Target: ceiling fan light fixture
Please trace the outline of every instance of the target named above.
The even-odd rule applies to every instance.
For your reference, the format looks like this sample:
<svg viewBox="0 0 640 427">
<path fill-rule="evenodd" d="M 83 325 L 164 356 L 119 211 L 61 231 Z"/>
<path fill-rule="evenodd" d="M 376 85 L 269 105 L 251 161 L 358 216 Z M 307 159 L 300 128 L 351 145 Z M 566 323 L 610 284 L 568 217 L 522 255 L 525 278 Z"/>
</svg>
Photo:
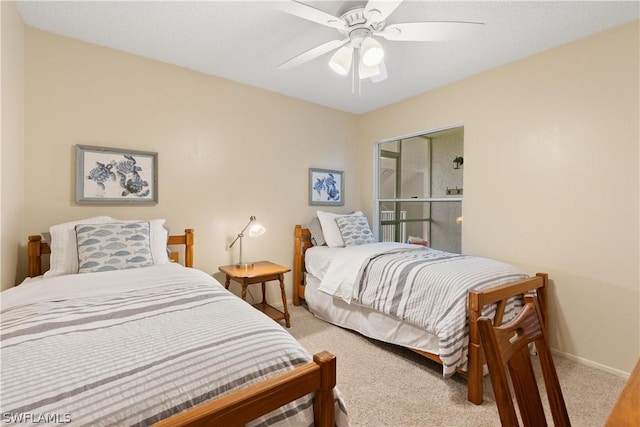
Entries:
<svg viewBox="0 0 640 427">
<path fill-rule="evenodd" d="M 380 67 L 377 65 L 371 66 L 367 66 L 362 61 L 359 65 L 359 77 L 360 79 L 364 79 L 376 76 L 380 74 Z"/>
<path fill-rule="evenodd" d="M 442 40 L 461 39 L 473 36 L 484 27 L 484 23 L 451 21 L 403 22 L 387 25 L 386 20 L 404 0 L 369 0 L 353 3 L 365 3 L 367 4 L 350 9 L 338 17 L 303 3 L 299 0 L 282 0 L 280 9 L 290 14 L 337 30 L 343 38 L 329 41 L 308 50 L 279 65 L 277 69 L 286 70 L 317 58 L 335 50 L 329 61 L 330 68 L 340 75 L 347 76 L 351 71 L 351 95 L 360 94 L 361 80 L 367 78 L 376 83 L 386 80 L 388 76 L 385 60 L 385 52 L 378 38 L 393 41 L 413 42 L 418 41 L 424 42 Z"/>
<path fill-rule="evenodd" d="M 368 37 L 363 40 L 361 45 L 362 57 L 362 61 L 364 65 L 370 67 L 378 65 L 382 61 L 384 57 L 384 51 L 381 46 L 379 42 L 371 37 Z"/>
<path fill-rule="evenodd" d="M 343 46 L 333 54 L 329 62 L 329 66 L 337 73 L 341 75 L 347 75 L 351 66 L 352 62 L 352 48 L 347 46 Z"/>
</svg>

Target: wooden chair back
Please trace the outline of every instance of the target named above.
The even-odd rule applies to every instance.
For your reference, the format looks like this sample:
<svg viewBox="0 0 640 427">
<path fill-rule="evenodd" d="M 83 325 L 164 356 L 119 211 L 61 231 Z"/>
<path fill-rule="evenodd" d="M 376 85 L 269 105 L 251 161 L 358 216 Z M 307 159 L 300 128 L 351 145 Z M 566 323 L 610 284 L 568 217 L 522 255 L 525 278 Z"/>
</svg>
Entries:
<svg viewBox="0 0 640 427">
<path fill-rule="evenodd" d="M 570 421 L 547 340 L 546 330 L 537 299 L 532 297 L 525 305 L 522 311 L 515 319 L 501 326 L 494 325 L 492 321 L 484 316 L 477 321 L 480 333 L 501 422 L 503 426 L 519 426 L 507 374 L 508 370 L 522 421 L 524 426 L 546 426 L 547 423 L 531 359 L 529 344 L 534 343 L 537 351 L 551 412 L 555 426 L 570 426 Z"/>
</svg>

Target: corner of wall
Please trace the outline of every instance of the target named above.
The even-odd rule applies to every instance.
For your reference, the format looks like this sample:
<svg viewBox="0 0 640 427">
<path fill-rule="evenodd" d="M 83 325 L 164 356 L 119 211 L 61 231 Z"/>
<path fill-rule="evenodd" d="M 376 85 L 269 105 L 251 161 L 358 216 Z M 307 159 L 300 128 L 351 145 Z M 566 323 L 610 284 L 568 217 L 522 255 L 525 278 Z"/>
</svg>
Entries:
<svg viewBox="0 0 640 427">
<path fill-rule="evenodd" d="M 1 96 L 0 116 L 1 120 L 0 152 L 0 277 L 2 290 L 16 284 L 19 266 L 25 262 L 21 263 L 19 253 L 23 239 L 24 195 L 24 174 L 23 169 L 24 137 L 24 69 L 25 45 L 24 40 L 25 26 L 18 12 L 16 3 L 12 1 L 2 1 L 0 5 L 1 33 L 1 68 L 0 72 Z"/>
</svg>

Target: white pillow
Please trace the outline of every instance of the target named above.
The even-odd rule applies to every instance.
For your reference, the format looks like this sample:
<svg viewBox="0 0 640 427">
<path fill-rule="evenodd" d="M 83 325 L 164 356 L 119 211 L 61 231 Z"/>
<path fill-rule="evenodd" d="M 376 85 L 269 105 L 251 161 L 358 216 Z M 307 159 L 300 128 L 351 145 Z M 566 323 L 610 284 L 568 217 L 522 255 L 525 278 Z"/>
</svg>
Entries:
<svg viewBox="0 0 640 427">
<path fill-rule="evenodd" d="M 113 218 L 106 216 L 96 217 L 63 223 L 50 227 L 51 242 L 50 243 L 51 254 L 50 259 L 50 269 L 44 273 L 44 277 L 51 277 L 78 272 L 77 261 L 77 248 L 75 232 L 75 225 L 83 223 L 88 224 L 99 224 L 113 222 Z"/>
<path fill-rule="evenodd" d="M 166 264 L 170 262 L 168 255 L 168 249 L 167 245 L 169 233 L 168 229 L 164 228 L 165 219 L 155 219 L 149 220 L 150 226 L 150 243 L 154 265 Z M 127 222 L 138 222 L 134 220 L 135 221 L 124 221 Z"/>
<path fill-rule="evenodd" d="M 318 217 L 314 217 L 307 227 L 311 235 L 311 241 L 314 246 L 322 246 L 326 244 L 325 240 L 323 236 L 321 225 L 319 221 Z"/>
<path fill-rule="evenodd" d="M 78 224 L 101 224 L 113 222 L 138 222 L 138 220 L 121 221 L 108 216 L 100 216 L 91 218 L 68 222 L 50 227 L 51 239 L 51 245 L 50 270 L 44 273 L 44 277 L 52 277 L 67 274 L 73 274 L 78 273 L 78 253 L 76 240 L 75 227 Z M 150 243 L 154 264 L 165 264 L 170 262 L 166 251 L 168 235 L 167 231 L 163 226 L 165 219 L 155 219 L 149 221 L 150 225 Z"/>
<path fill-rule="evenodd" d="M 342 216 L 357 215 L 364 215 L 360 210 L 349 214 L 338 214 L 322 211 L 317 211 L 317 216 L 320 222 L 323 234 L 326 244 L 330 247 L 344 247 L 345 245 L 343 238 L 335 218 Z"/>
</svg>

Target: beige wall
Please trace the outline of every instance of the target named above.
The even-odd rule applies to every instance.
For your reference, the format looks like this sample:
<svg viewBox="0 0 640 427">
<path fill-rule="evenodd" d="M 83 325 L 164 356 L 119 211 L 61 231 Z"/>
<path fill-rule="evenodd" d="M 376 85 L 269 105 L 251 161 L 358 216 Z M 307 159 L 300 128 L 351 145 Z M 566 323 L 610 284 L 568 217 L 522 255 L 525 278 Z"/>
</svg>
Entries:
<svg viewBox="0 0 640 427">
<path fill-rule="evenodd" d="M 0 3 L 1 27 L 1 104 L 0 113 L 1 119 L 0 166 L 0 277 L 2 290 L 17 283 L 16 273 L 19 268 L 18 261 L 18 248 L 24 237 L 22 230 L 24 209 L 23 186 L 23 140 L 24 72 L 24 26 L 16 8 L 15 2 L 4 1 Z"/>
<path fill-rule="evenodd" d="M 551 316 L 552 346 L 559 351 L 619 371 L 630 372 L 640 352 L 639 209 L 639 25 L 637 21 L 594 36 L 502 67 L 359 117 L 360 208 L 372 214 L 372 156 L 374 143 L 384 139 L 460 123 L 465 125 L 463 228 L 463 251 L 508 261 L 531 273 L 548 272 L 552 280 L 550 312 Z"/>
<path fill-rule="evenodd" d="M 196 231 L 195 266 L 205 272 L 216 273 L 218 266 L 237 262 L 237 246 L 228 252 L 225 248 L 253 214 L 267 229 L 267 233 L 259 238 L 244 238 L 244 255 L 247 260 L 267 259 L 288 266 L 292 265 L 294 224 L 309 222 L 316 209 L 307 205 L 308 167 L 345 170 L 346 200 L 344 210 L 355 209 L 358 198 L 356 179 L 356 116 L 273 93 L 33 29 L 26 28 L 25 153 L 29 167 L 25 180 L 26 225 L 23 235 L 45 231 L 51 224 L 102 214 L 126 219 L 141 218 L 165 218 L 172 234 L 192 226 Z M 83 206 L 74 203 L 75 144 L 83 144 L 159 152 L 159 203 L 155 206 Z M 276 296 L 274 283 L 270 288 L 271 297 Z M 291 298 L 289 273 L 286 278 Z"/>
</svg>

